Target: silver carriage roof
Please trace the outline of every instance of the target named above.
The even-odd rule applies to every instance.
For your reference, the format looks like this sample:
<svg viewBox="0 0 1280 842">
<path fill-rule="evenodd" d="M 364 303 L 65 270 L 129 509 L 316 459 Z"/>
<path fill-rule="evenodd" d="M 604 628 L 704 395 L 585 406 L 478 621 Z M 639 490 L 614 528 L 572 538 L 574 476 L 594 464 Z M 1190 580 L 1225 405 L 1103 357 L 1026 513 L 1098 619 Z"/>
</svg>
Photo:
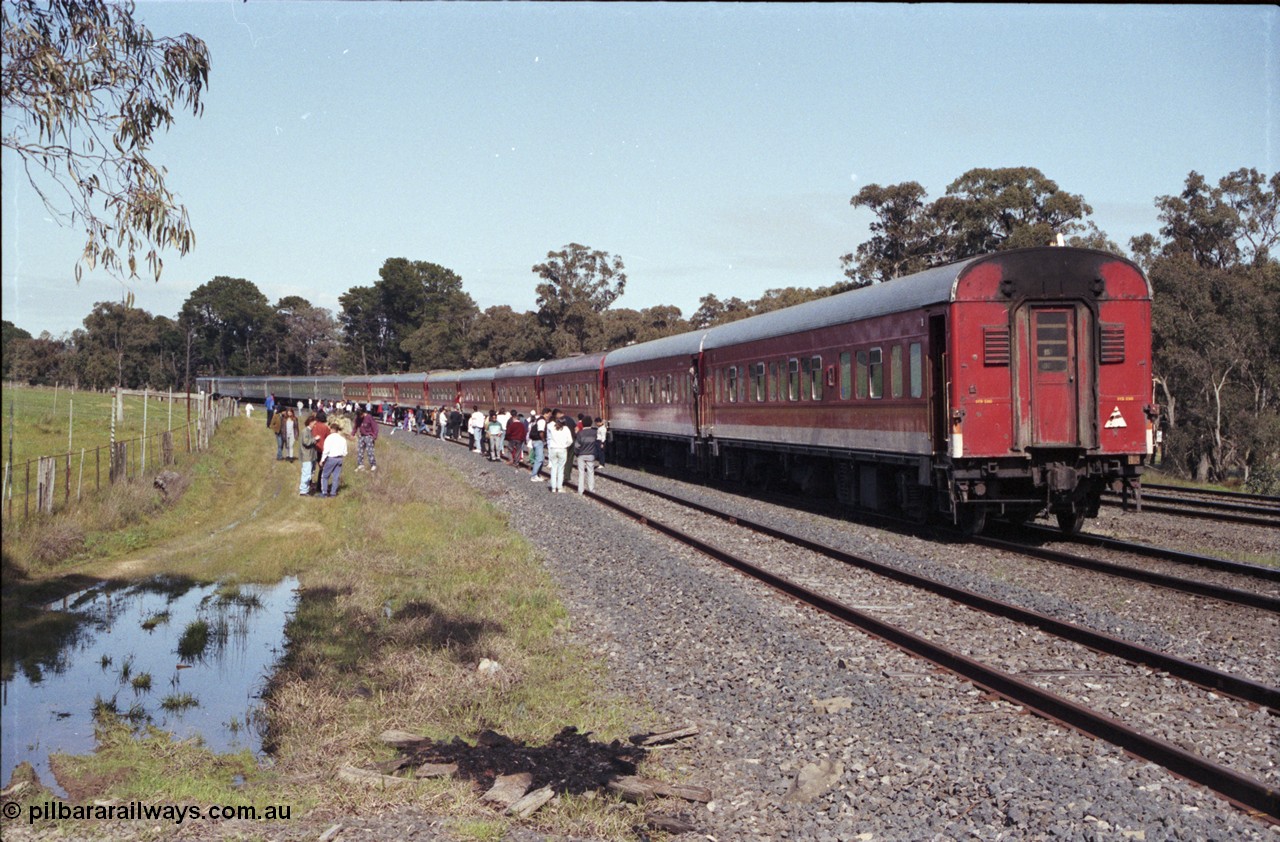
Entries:
<svg viewBox="0 0 1280 842">
<path fill-rule="evenodd" d="M 596 371 L 600 369 L 601 361 L 605 357 L 605 353 L 593 353 L 572 356 L 566 358 L 548 361 L 542 364 L 537 372 L 538 376 L 585 371 Z"/>
<path fill-rule="evenodd" d="M 624 347 L 607 353 L 606 364 L 610 368 L 631 363 L 678 356 L 694 356 L 702 350 L 702 342 L 709 330 L 705 329 L 665 337 Z"/>
<path fill-rule="evenodd" d="M 965 270 L 988 255 L 950 264 L 899 278 L 714 327 L 708 331 L 702 347 L 707 350 L 731 346 L 760 339 L 786 335 L 919 308 L 952 300 L 956 281 Z"/>
</svg>

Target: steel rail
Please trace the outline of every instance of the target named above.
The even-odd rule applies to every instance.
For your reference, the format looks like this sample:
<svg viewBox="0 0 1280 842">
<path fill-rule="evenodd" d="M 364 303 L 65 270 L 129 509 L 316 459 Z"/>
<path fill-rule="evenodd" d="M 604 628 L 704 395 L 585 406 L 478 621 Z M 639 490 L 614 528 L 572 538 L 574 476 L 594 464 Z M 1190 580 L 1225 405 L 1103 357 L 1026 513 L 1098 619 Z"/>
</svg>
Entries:
<svg viewBox="0 0 1280 842">
<path fill-rule="evenodd" d="M 1143 489 L 1142 504 L 1146 505 L 1148 501 L 1154 503 L 1168 503 L 1172 505 L 1184 505 L 1189 508 L 1211 509 L 1216 512 L 1235 512 L 1241 514 L 1259 514 L 1264 518 L 1271 517 L 1280 518 L 1280 510 L 1272 505 L 1255 505 L 1247 503 L 1226 503 L 1221 500 L 1202 500 L 1167 494 L 1148 494 Z M 1280 523 L 1280 519 L 1275 522 Z"/>
<path fill-rule="evenodd" d="M 1143 544 L 1130 542 L 1091 533 L 1079 533 L 1069 536 L 1050 528 L 1028 524 L 1020 527 L 1025 531 L 1044 536 L 1047 540 L 1065 541 L 1103 547 L 1146 557 L 1207 568 L 1272 581 L 1280 582 L 1280 566 L 1276 568 L 1244 563 Z"/>
<path fill-rule="evenodd" d="M 610 480 L 817 553 L 908 586 L 912 586 L 985 612 L 1031 626 L 1103 653 L 1156 669 L 1206 688 L 1280 712 L 1280 689 L 1192 662 L 1068 622 L 915 574 L 756 522 L 719 511 L 714 508 L 627 480 L 610 476 Z"/>
<path fill-rule="evenodd" d="M 1214 500 L 1195 499 L 1165 494 L 1146 494 L 1144 489 L 1141 499 L 1144 507 L 1149 503 L 1165 503 L 1179 507 L 1198 508 L 1216 511 L 1231 512 L 1247 515 L 1258 515 L 1264 518 L 1277 518 L 1277 523 L 1280 524 L 1280 508 Z M 1115 492 L 1107 492 L 1108 503 L 1114 503 L 1121 495 Z"/>
<path fill-rule="evenodd" d="M 970 539 L 975 544 L 991 548 L 1030 556 L 1051 562 L 1136 581 L 1185 593 L 1263 610 L 1273 613 L 1280 613 L 1280 598 L 1251 591 L 1187 579 L 1106 562 L 1056 550 L 996 539 L 988 536 L 976 536 Z"/>
<path fill-rule="evenodd" d="M 1162 505 L 1158 504 L 1148 505 L 1145 501 L 1142 505 L 1142 513 L 1149 513 L 1167 514 L 1195 519 L 1206 519 L 1237 524 L 1250 525 L 1274 528 L 1280 528 L 1280 517 L 1257 517 L 1249 515 L 1234 514 L 1227 512 L 1214 512 L 1189 510 L 1180 506 Z M 1132 503 L 1126 505 L 1123 501 L 1106 499 L 1103 504 L 1115 507 L 1124 507 L 1128 512 Z"/>
<path fill-rule="evenodd" d="M 1221 490 L 1195 489 L 1173 485 L 1142 482 L 1142 490 L 1150 489 L 1195 495 L 1214 496 L 1232 499 L 1250 500 L 1263 503 L 1280 504 L 1280 496 L 1251 494 L 1246 492 L 1237 492 Z"/>
<path fill-rule="evenodd" d="M 602 495 L 591 493 L 592 498 L 779 591 L 916 656 L 922 657 L 985 689 L 1049 719 L 1119 747 L 1214 792 L 1255 815 L 1280 824 L 1280 792 L 1262 782 L 1205 759 L 1168 742 L 1136 731 L 1123 723 L 866 614 L 760 568 L 710 544 L 646 516 Z"/>
</svg>

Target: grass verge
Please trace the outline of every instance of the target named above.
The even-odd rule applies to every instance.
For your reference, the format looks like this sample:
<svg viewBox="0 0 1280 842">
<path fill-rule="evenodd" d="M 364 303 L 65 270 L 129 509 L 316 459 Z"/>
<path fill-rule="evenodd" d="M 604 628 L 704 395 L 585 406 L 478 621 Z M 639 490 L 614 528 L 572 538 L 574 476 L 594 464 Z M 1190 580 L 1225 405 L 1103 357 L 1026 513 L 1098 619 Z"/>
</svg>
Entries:
<svg viewBox="0 0 1280 842">
<path fill-rule="evenodd" d="M 192 465 L 193 484 L 177 504 L 116 530 L 87 530 L 82 551 L 66 560 L 19 565 L 11 559 L 6 535 L 7 601 L 16 582 L 28 591 L 64 580 L 165 574 L 228 583 L 224 593 L 234 598 L 234 582 L 272 582 L 291 574 L 300 580 L 299 602 L 286 630 L 288 649 L 268 688 L 262 720 L 274 763 L 269 772 L 235 755 L 217 755 L 190 741 L 175 742 L 152 730 L 136 732 L 104 716 L 95 755 L 57 760 L 61 783 L 79 798 L 143 798 L 154 802 L 287 803 L 320 819 L 408 804 L 455 818 L 454 831 L 466 838 L 499 838 L 511 821 L 479 802 L 469 782 L 426 781 L 393 790 L 373 791 L 334 779 L 343 763 L 367 768 L 393 754 L 377 737 L 391 727 L 442 739 L 470 738 L 487 728 L 536 744 L 570 725 L 608 741 L 656 724 L 650 713 L 601 691 L 602 663 L 565 641 L 569 619 L 532 547 L 507 526 L 505 513 L 482 499 L 449 469 L 422 453 L 401 446 L 382 449 L 378 473 L 347 472 L 336 500 L 298 496 L 298 465 L 274 460 L 274 440 L 261 424 L 236 418 L 223 425 L 211 450 Z M 607 797 L 556 800 L 528 821 L 548 833 L 629 838 L 640 809 Z M 485 677 L 475 668 L 482 657 L 503 665 L 497 677 Z"/>
</svg>

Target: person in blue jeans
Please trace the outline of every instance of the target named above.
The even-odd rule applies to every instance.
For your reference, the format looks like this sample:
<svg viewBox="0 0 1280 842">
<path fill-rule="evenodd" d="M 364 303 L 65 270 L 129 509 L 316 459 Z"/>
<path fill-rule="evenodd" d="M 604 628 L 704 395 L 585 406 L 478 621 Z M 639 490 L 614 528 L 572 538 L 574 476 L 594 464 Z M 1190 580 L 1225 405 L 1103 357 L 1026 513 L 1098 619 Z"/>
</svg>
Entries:
<svg viewBox="0 0 1280 842">
<path fill-rule="evenodd" d="M 528 438 L 532 449 L 531 464 L 531 481 L 538 482 L 544 481 L 539 472 L 544 462 L 546 433 L 551 413 L 551 409 L 544 409 L 540 416 L 530 422 Z"/>
<path fill-rule="evenodd" d="M 340 484 L 341 472 L 344 459 L 348 452 L 348 446 L 346 437 L 342 432 L 342 428 L 335 423 L 330 434 L 325 437 L 321 459 L 320 497 L 325 498 L 335 497 Z"/>
</svg>

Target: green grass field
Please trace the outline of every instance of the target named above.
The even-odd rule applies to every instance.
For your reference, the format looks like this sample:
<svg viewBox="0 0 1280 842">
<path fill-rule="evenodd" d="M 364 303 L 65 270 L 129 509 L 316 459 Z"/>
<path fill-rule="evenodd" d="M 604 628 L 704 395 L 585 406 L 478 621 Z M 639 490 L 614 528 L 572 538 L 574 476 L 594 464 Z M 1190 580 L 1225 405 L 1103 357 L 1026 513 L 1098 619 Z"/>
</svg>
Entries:
<svg viewBox="0 0 1280 842">
<path fill-rule="evenodd" d="M 111 438 L 111 398 L 109 394 L 42 387 L 7 387 L 3 391 L 3 404 L 0 408 L 0 454 L 7 465 L 9 459 L 12 433 L 13 463 L 18 471 L 24 462 L 43 456 L 62 455 L 68 452 L 78 455 L 82 448 L 91 451 L 95 448 L 108 445 Z M 146 409 L 146 433 L 152 435 L 171 429 L 181 429 L 186 423 L 185 395 L 176 396 L 171 418 L 168 400 L 152 399 Z M 124 401 L 124 417 L 116 428 L 116 441 L 141 437 L 144 424 L 144 402 L 142 397 L 125 396 Z"/>
<path fill-rule="evenodd" d="M 56 591 L 101 578 L 130 580 L 162 573 L 224 583 L 274 582 L 289 574 L 300 579 L 300 600 L 286 630 L 288 650 L 269 686 L 265 716 L 274 750 L 273 769 L 260 768 L 244 755 L 220 755 L 147 729 L 134 734 L 128 722 L 100 729 L 98 752 L 75 757 L 59 756 L 54 764 L 68 789 L 83 797 L 242 804 L 285 803 L 307 810 L 373 812 L 406 803 L 455 819 L 454 832 L 471 839 L 499 838 L 513 822 L 482 804 L 467 781 L 424 781 L 401 789 L 369 790 L 333 779 L 343 763 L 368 768 L 393 754 L 376 736 L 391 727 L 443 739 L 468 738 L 486 728 L 537 743 L 571 724 L 606 741 L 660 725 L 645 707 L 602 691 L 602 662 L 566 639 L 570 620 L 535 550 L 507 526 L 507 516 L 430 455 L 391 442 L 379 451 L 379 472 L 346 472 L 340 497 L 327 501 L 297 495 L 298 465 L 275 460 L 271 434 L 260 421 L 238 417 L 222 424 L 209 451 L 192 460 L 190 488 L 177 503 L 159 508 L 139 502 L 119 517 L 109 502 L 157 494 L 147 483 L 128 482 L 104 492 L 102 503 L 4 530 L 4 636 L 34 634 L 57 620 L 56 613 L 31 609 Z M 538 813 L 531 823 L 551 835 L 627 840 L 643 809 L 608 796 L 591 799 L 567 797 Z M 484 656 L 503 664 L 503 679 L 489 682 L 475 670 Z M 663 768 L 647 768 L 646 774 L 669 777 Z"/>
</svg>

